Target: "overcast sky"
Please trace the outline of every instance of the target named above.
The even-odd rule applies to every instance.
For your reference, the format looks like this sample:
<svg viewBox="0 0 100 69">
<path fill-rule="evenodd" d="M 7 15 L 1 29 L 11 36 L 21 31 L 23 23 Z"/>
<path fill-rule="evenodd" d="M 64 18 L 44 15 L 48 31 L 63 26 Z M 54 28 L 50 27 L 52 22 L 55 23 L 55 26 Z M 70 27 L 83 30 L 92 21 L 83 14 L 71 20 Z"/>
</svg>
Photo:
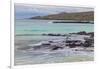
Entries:
<svg viewBox="0 0 100 69">
<path fill-rule="evenodd" d="M 19 3 L 15 4 L 15 15 L 16 19 L 20 19 L 32 17 L 37 16 L 42 16 L 51 14 L 55 14 L 63 12 L 71 13 L 76 12 L 81 12 L 91 11 L 95 10 L 92 8 L 82 7 L 78 7 L 64 6 L 53 6 L 41 5 L 37 5 L 33 4 L 35 5 L 29 4 L 17 4 Z"/>
</svg>

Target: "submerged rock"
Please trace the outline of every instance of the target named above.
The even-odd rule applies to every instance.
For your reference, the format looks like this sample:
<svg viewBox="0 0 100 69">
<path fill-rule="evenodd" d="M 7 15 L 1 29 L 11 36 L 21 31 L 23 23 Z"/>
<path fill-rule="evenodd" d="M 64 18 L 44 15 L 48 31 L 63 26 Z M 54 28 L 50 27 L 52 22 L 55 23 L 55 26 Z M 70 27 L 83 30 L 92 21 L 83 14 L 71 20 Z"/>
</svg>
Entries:
<svg viewBox="0 0 100 69">
<path fill-rule="evenodd" d="M 44 36 L 66 36 L 66 34 L 58 34 L 51 33 L 47 34 L 41 34 Z"/>
<path fill-rule="evenodd" d="M 74 33 L 70 33 L 68 34 L 72 34 L 83 35 L 89 35 L 94 37 L 94 32 L 89 32 L 82 31 Z"/>
<path fill-rule="evenodd" d="M 54 46 L 56 47 L 52 48 L 52 50 L 64 49 L 63 48 L 63 47 Z"/>
</svg>

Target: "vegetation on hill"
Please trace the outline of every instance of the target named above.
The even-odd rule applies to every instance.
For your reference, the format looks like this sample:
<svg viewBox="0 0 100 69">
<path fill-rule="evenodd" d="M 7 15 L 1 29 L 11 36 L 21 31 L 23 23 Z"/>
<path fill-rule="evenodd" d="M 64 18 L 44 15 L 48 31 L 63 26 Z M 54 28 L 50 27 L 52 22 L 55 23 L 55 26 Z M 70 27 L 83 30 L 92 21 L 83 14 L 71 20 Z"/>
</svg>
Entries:
<svg viewBox="0 0 100 69">
<path fill-rule="evenodd" d="M 88 11 L 90 12 L 83 12 L 71 13 L 67 13 L 63 12 L 58 14 L 54 14 L 45 16 L 39 16 L 29 18 L 31 19 L 42 19 L 55 20 L 81 20 L 79 21 L 83 20 L 82 21 L 84 20 L 89 21 L 93 21 L 94 19 L 94 12 L 92 11 Z"/>
<path fill-rule="evenodd" d="M 69 13 L 63 12 L 58 14 L 54 14 L 45 16 L 40 16 L 32 17 L 29 19 L 42 19 L 55 20 L 76 20 L 85 21 L 83 20 L 88 21 L 93 21 L 94 19 L 94 11 L 90 11 L 86 12 L 79 12 L 75 13 L 77 12 L 73 13 Z"/>
</svg>

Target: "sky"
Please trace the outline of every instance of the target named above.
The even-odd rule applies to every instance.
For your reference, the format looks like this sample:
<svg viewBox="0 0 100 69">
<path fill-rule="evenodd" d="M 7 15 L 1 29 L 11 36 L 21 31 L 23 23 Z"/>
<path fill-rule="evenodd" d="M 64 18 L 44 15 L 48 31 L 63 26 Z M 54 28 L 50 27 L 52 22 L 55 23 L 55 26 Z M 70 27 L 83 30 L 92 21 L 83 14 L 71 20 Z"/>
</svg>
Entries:
<svg viewBox="0 0 100 69">
<path fill-rule="evenodd" d="M 38 16 L 43 16 L 53 14 L 57 14 L 62 12 L 71 13 L 76 12 L 80 12 L 93 11 L 94 9 L 93 8 L 83 7 L 78 7 L 64 6 L 53 6 L 45 5 L 31 4 L 26 4 L 16 3 L 14 7 L 15 7 L 15 18 L 17 19 L 21 19 L 33 17 Z"/>
</svg>

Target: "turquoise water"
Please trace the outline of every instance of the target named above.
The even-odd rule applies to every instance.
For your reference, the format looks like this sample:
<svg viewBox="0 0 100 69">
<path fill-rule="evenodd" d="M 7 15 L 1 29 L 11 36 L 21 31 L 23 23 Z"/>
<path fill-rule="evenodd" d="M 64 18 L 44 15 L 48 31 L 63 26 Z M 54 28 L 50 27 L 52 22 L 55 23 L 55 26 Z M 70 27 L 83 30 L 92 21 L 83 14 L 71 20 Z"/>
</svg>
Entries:
<svg viewBox="0 0 100 69">
<path fill-rule="evenodd" d="M 75 61 L 74 59 L 75 59 L 74 57 L 72 58 L 73 55 L 78 56 L 74 54 L 73 50 L 72 52 L 71 50 L 69 54 L 69 51 L 70 50 L 67 50 L 61 52 L 60 50 L 60 52 L 58 51 L 53 53 L 49 52 L 44 53 L 40 52 L 34 52 L 34 50 L 30 49 L 30 46 L 33 46 L 35 44 L 42 42 L 42 41 L 55 40 L 65 39 L 67 37 L 61 36 L 43 36 L 39 34 L 56 33 L 62 33 L 60 34 L 64 33 L 64 34 L 83 31 L 89 32 L 93 32 L 94 26 L 93 24 L 83 24 L 75 23 L 75 24 L 73 23 L 69 24 L 71 23 L 64 24 L 66 23 L 60 23 L 54 24 L 53 25 L 52 20 L 16 20 L 15 23 L 15 50 L 14 64 L 17 65 L 35 64 L 46 63 L 53 63 L 64 62 L 68 62 Z M 74 52 L 76 53 L 78 53 L 78 55 L 89 58 L 89 59 L 86 60 L 91 60 L 91 54 L 93 57 L 93 52 L 91 53 L 92 52 Z M 82 60 L 84 59 L 86 58 L 82 58 Z M 44 50 L 43 50 L 44 52 L 46 51 Z M 67 51 L 68 51 L 67 53 L 66 51 Z M 75 60 L 77 61 L 79 60 Z"/>
<path fill-rule="evenodd" d="M 77 23 L 65 23 L 67 24 L 63 23 L 55 23 L 57 24 L 52 23 L 52 20 L 16 20 L 15 23 L 15 33 L 16 35 L 29 34 L 33 34 L 33 35 L 37 34 L 35 35 L 40 34 L 47 33 L 45 34 L 50 33 L 66 33 L 64 34 L 68 33 L 79 32 L 81 31 L 92 32 L 94 31 L 94 24 L 83 24 L 79 23 L 81 24 Z"/>
</svg>

